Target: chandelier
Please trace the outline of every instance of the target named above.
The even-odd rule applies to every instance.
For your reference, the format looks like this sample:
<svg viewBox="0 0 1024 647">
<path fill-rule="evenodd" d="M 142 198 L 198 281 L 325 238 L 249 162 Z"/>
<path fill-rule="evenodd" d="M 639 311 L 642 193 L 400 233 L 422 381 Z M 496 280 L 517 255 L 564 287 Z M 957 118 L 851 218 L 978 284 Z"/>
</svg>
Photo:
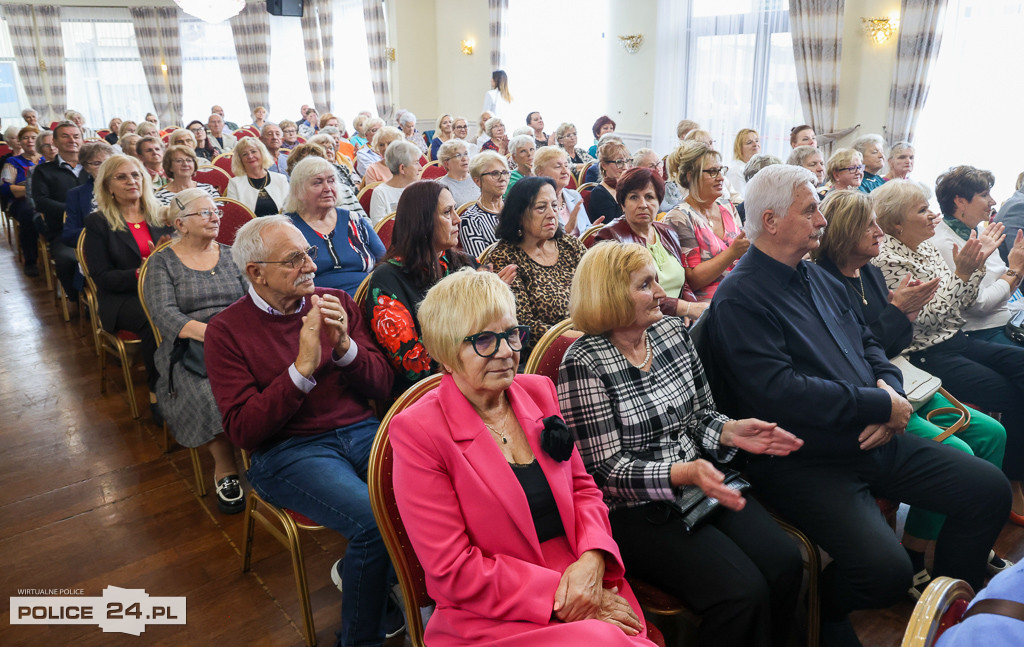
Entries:
<svg viewBox="0 0 1024 647">
<path fill-rule="evenodd" d="M 246 4 L 245 0 L 174 0 L 177 5 L 186 13 L 209 23 L 218 23 L 236 16 L 244 9 Z"/>
</svg>

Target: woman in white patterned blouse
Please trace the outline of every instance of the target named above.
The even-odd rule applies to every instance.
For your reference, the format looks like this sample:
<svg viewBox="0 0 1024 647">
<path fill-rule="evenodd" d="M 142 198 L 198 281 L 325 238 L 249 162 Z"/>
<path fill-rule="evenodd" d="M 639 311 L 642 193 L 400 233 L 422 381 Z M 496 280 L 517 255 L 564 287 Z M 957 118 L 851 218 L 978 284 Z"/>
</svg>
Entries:
<svg viewBox="0 0 1024 647">
<path fill-rule="evenodd" d="M 710 461 L 729 462 L 741 450 L 783 456 L 801 447 L 802 441 L 773 424 L 754 419 L 735 421 L 716 411 L 710 386 L 681 318 L 664 316 L 658 306 L 666 294 L 658 283 L 655 262 L 646 248 L 640 244 L 605 242 L 588 251 L 577 267 L 570 299 L 571 320 L 585 335 L 570 345 L 560 368 L 557 393 L 564 418 L 575 435 L 580 454 L 609 506 L 613 532 L 628 571 L 677 596 L 701 616 L 699 645 L 786 645 L 803 572 L 800 554 L 762 506 L 724 484 L 724 476 Z M 701 492 L 720 501 L 724 508 L 690 533 L 674 503 Z"/>
</svg>

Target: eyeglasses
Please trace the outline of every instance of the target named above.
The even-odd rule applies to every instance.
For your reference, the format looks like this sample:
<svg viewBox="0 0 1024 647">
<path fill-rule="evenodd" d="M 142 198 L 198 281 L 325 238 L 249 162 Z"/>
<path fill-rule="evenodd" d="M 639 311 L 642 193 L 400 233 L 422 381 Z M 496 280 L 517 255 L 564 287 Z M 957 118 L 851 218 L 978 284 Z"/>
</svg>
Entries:
<svg viewBox="0 0 1024 647">
<path fill-rule="evenodd" d="M 317 247 L 311 246 L 306 249 L 293 254 L 283 261 L 253 261 L 260 264 L 282 264 L 287 266 L 292 269 L 299 269 L 304 264 L 306 257 L 313 261 L 317 259 Z"/>
<path fill-rule="evenodd" d="M 444 159 L 444 161 L 447 161 L 455 159 L 466 159 L 469 157 L 468 153 L 464 152 L 462 153 L 458 153 Z"/>
<path fill-rule="evenodd" d="M 206 128 L 198 127 L 195 127 L 187 129 L 191 132 L 194 133 L 204 132 Z"/>
<path fill-rule="evenodd" d="M 283 135 L 284 134 L 294 134 L 298 131 L 297 130 L 292 128 L 286 128 L 282 130 Z"/>
<path fill-rule="evenodd" d="M 501 340 L 506 340 L 510 349 L 515 352 L 521 351 L 528 338 L 530 327 L 526 325 L 518 325 L 500 333 L 485 331 L 465 337 L 464 341 L 472 344 L 475 352 L 482 358 L 491 358 L 496 354 L 500 347 Z"/>
<path fill-rule="evenodd" d="M 223 215 L 223 211 L 218 208 L 216 209 L 203 209 L 197 212 L 188 214 L 184 214 L 180 217 L 200 216 L 203 220 L 209 221 L 213 215 L 216 215 L 219 220 Z"/>
<path fill-rule="evenodd" d="M 864 165 L 855 165 L 853 166 L 847 167 L 839 169 L 839 171 L 848 171 L 852 173 L 863 171 L 865 167 Z"/>
<path fill-rule="evenodd" d="M 611 160 L 606 163 L 611 164 L 619 168 L 624 168 L 628 166 L 631 162 L 631 160 L 625 159 L 619 159 L 615 160 Z"/>
<path fill-rule="evenodd" d="M 481 176 L 489 176 L 496 180 L 502 179 L 506 179 L 510 177 L 510 172 L 506 170 L 496 170 L 488 172 L 482 173 L 481 172 Z"/>
<path fill-rule="evenodd" d="M 729 168 L 728 166 L 723 166 L 717 168 L 703 169 L 703 173 L 707 174 L 710 179 L 714 179 L 728 172 Z"/>
<path fill-rule="evenodd" d="M 97 168 L 102 165 L 105 160 L 93 160 L 95 161 L 86 162 L 85 164 L 86 166 L 95 167 Z"/>
</svg>

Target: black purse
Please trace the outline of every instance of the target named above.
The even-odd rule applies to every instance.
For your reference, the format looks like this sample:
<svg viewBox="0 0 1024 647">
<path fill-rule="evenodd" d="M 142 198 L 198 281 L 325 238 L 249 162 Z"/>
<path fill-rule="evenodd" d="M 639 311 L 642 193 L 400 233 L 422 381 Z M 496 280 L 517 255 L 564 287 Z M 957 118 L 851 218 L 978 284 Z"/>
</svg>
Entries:
<svg viewBox="0 0 1024 647">
<path fill-rule="evenodd" d="M 709 497 L 697 486 L 686 486 L 678 497 L 672 501 L 668 502 L 669 507 L 681 516 L 687 533 L 691 534 L 712 516 L 720 506 L 720 500 Z M 731 489 L 742 492 L 749 488 L 750 484 L 741 477 L 739 472 L 734 470 L 724 470 L 724 484 Z"/>
<path fill-rule="evenodd" d="M 173 379 L 175 365 L 180 363 L 187 371 L 206 379 L 207 373 L 205 362 L 205 348 L 203 342 L 180 337 L 175 339 L 170 355 L 168 376 L 169 394 L 176 395 Z"/>
</svg>

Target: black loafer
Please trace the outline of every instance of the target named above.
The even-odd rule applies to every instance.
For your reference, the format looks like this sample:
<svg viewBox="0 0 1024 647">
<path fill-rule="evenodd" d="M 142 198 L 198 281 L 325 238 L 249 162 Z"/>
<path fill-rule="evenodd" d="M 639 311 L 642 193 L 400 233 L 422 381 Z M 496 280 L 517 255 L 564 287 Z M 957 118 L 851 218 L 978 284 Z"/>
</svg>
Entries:
<svg viewBox="0 0 1024 647">
<path fill-rule="evenodd" d="M 240 483 L 238 475 L 228 475 L 216 483 L 217 501 L 220 512 L 227 514 L 236 514 L 244 510 L 245 506 L 245 498 Z"/>
</svg>

